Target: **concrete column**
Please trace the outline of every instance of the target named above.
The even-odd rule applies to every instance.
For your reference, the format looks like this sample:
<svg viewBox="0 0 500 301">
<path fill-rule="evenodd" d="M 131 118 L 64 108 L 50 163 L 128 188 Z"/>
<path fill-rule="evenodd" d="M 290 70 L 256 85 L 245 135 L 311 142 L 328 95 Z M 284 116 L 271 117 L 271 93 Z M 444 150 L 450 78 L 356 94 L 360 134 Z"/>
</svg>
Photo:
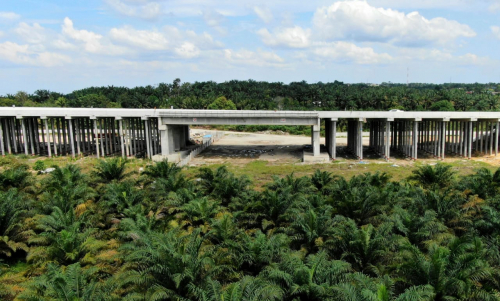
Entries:
<svg viewBox="0 0 500 301">
<path fill-rule="evenodd" d="M 25 155 L 28 155 L 28 151 L 27 136 L 28 136 L 27 133 L 25 124 L 24 119 L 17 117 L 21 120 L 22 134 L 24 146 L 24 149 Z"/>
<path fill-rule="evenodd" d="M 490 122 L 490 140 L 489 151 L 489 155 L 492 156 L 493 154 L 494 135 L 493 132 L 494 127 L 493 122 Z"/>
<path fill-rule="evenodd" d="M 99 131 L 98 135 L 101 148 L 101 153 L 104 158 L 107 154 L 106 149 L 105 151 L 106 141 L 106 134 L 103 130 L 103 119 L 98 119 L 99 129 Z"/>
<path fill-rule="evenodd" d="M 31 151 L 32 156 L 34 156 L 36 154 L 35 147 L 35 128 L 33 122 L 33 118 L 30 118 L 26 120 L 28 124 L 28 129 Z"/>
<path fill-rule="evenodd" d="M 499 155 L 498 154 L 499 135 L 500 121 L 497 121 L 496 125 L 495 134 L 495 156 Z"/>
<path fill-rule="evenodd" d="M 390 129 L 391 123 L 390 121 L 386 121 L 386 125 L 385 132 L 386 130 L 385 137 L 385 159 L 388 160 L 390 159 L 390 151 L 391 139 L 390 135 L 391 135 Z"/>
<path fill-rule="evenodd" d="M 149 134 L 150 130 L 149 129 L 149 125 L 147 117 L 146 119 L 142 119 L 144 120 L 145 132 L 146 148 L 147 154 L 147 158 L 150 159 L 151 159 L 151 147 L 150 138 L 151 138 Z"/>
<path fill-rule="evenodd" d="M 472 140 L 473 126 L 472 121 L 469 121 L 468 136 L 469 137 L 468 142 L 468 158 L 470 159 L 472 156 Z"/>
<path fill-rule="evenodd" d="M 69 136 L 67 133 L 68 127 L 66 119 L 62 119 L 61 121 L 62 123 L 63 133 L 64 149 L 65 155 L 67 155 L 69 151 L 68 148 L 68 142 Z"/>
<path fill-rule="evenodd" d="M 319 156 L 320 154 L 320 126 L 318 125 L 316 125 L 312 127 L 313 132 L 312 133 L 312 137 L 313 143 L 312 148 L 313 146 L 313 156 Z"/>
<path fill-rule="evenodd" d="M 478 151 L 479 141 L 479 125 L 478 127 L 479 123 L 477 121 L 476 123 L 476 135 L 475 146 L 475 150 Z"/>
<path fill-rule="evenodd" d="M 126 150 L 125 142 L 123 134 L 123 127 L 122 120 L 120 117 L 119 119 L 117 118 L 119 125 L 119 134 L 122 156 L 124 158 L 126 158 L 125 152 Z"/>
<path fill-rule="evenodd" d="M 56 137 L 55 128 L 56 128 L 54 124 L 54 120 L 53 118 L 49 121 L 51 121 L 52 133 L 52 139 L 54 151 L 54 156 L 57 156 L 57 148 Z"/>
<path fill-rule="evenodd" d="M 358 141 L 359 145 L 360 159 L 361 161 L 363 158 L 362 153 L 363 149 L 362 144 L 362 140 L 363 126 L 363 122 L 361 121 L 359 121 Z"/>
<path fill-rule="evenodd" d="M 47 136 L 47 144 L 48 156 L 49 158 L 52 157 L 51 145 L 50 138 L 48 123 L 48 119 L 43 117 L 40 119 L 43 120 L 45 128 L 45 129 Z"/>
<path fill-rule="evenodd" d="M 9 154 L 12 154 L 12 149 L 11 142 L 12 144 L 10 129 L 11 127 L 8 119 L 6 119 L 5 122 L 5 131 L 7 143 L 7 150 Z"/>
<path fill-rule="evenodd" d="M 335 160 L 336 160 L 336 141 L 337 125 L 337 121 L 335 120 L 336 121 L 332 121 L 333 126 L 332 124 L 331 131 L 334 133 L 331 133 L 331 143 L 332 159 Z"/>
<path fill-rule="evenodd" d="M 99 133 L 97 123 L 98 125 L 97 119 L 93 119 L 94 129 L 95 135 L 95 139 L 96 155 L 98 159 L 100 158 L 99 141 Z"/>
<path fill-rule="evenodd" d="M 482 121 L 478 121 L 478 122 L 480 129 L 480 152 L 483 153 L 484 140 L 483 123 Z"/>
<path fill-rule="evenodd" d="M 445 159 L 446 141 L 446 123 L 444 120 L 442 123 L 442 129 L 441 149 L 441 159 L 443 160 Z"/>
<path fill-rule="evenodd" d="M 80 128 L 79 123 L 80 119 L 76 119 L 75 122 L 76 143 L 77 147 L 77 152 L 78 156 L 81 156 L 81 141 Z"/>
<path fill-rule="evenodd" d="M 165 126 L 168 128 L 165 130 L 160 130 L 161 148 L 161 155 L 164 156 L 169 155 L 170 153 L 169 133 L 168 126 Z"/>
<path fill-rule="evenodd" d="M 22 145 L 21 147 L 22 141 L 22 133 L 20 129 L 21 125 L 18 123 L 22 122 L 16 118 L 12 120 L 13 125 L 12 128 L 12 138 L 14 146 L 14 152 L 17 153 L 18 153 L 18 148 L 20 153 L 22 150 Z"/>
<path fill-rule="evenodd" d="M 69 128 L 69 142 L 71 149 L 71 155 L 74 159 L 75 157 L 75 147 L 74 143 L 75 139 L 74 138 L 73 125 L 73 121 L 72 119 L 67 117 Z"/>
<path fill-rule="evenodd" d="M 416 160 L 417 160 L 418 156 L 418 121 L 415 120 L 414 122 L 413 135 L 413 159 Z"/>
<path fill-rule="evenodd" d="M 5 149 L 3 131 L 2 119 L 0 119 L 0 144 L 1 152 L 2 156 L 5 156 Z"/>
</svg>

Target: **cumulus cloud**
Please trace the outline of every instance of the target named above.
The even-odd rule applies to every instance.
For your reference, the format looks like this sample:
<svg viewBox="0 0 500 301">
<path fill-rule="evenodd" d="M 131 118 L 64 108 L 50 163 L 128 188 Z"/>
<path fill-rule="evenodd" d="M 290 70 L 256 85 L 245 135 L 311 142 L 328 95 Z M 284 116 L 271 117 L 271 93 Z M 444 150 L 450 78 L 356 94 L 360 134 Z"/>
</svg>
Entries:
<svg viewBox="0 0 500 301">
<path fill-rule="evenodd" d="M 99 52 L 102 48 L 101 41 L 102 37 L 103 36 L 86 30 L 79 30 L 75 29 L 72 20 L 66 17 L 62 26 L 62 32 L 68 37 L 77 41 L 83 42 L 85 45 L 85 50 L 89 52 Z"/>
<path fill-rule="evenodd" d="M 34 23 L 31 27 L 28 23 L 21 22 L 18 27 L 14 30 L 16 34 L 17 34 L 25 41 L 29 43 L 35 44 L 39 44 L 45 41 L 46 39 L 46 32 L 44 28 L 37 23 Z"/>
<path fill-rule="evenodd" d="M 374 7 L 364 1 L 353 0 L 337 2 L 328 7 L 321 7 L 315 13 L 313 19 L 315 31 L 325 40 L 343 40 L 389 42 L 397 45 L 410 46 L 418 46 L 430 44 L 444 44 L 461 37 L 471 38 L 477 34 L 467 25 L 451 20 L 440 18 L 427 19 L 417 12 L 407 14 L 394 10 Z"/>
<path fill-rule="evenodd" d="M 175 49 L 175 53 L 181 57 L 185 58 L 187 59 L 196 57 L 200 55 L 200 50 L 197 46 L 190 42 L 185 42 L 180 46 L 176 48 Z"/>
<path fill-rule="evenodd" d="M 227 61 L 233 64 L 245 65 L 258 66 L 272 66 L 276 67 L 280 66 L 284 66 L 284 59 L 279 56 L 273 52 L 269 52 L 260 50 L 256 51 L 252 51 L 244 49 L 238 50 L 224 49 L 224 56 Z"/>
<path fill-rule="evenodd" d="M 164 50 L 168 48 L 168 42 L 164 34 L 159 32 L 155 30 L 150 31 L 146 30 L 136 30 L 130 27 L 124 27 L 122 28 L 113 28 L 110 32 L 110 36 L 113 40 L 121 42 L 129 45 L 138 47 L 149 50 Z"/>
<path fill-rule="evenodd" d="M 4 12 L 0 11 L 0 21 L 5 22 L 10 22 L 18 20 L 21 16 L 13 12 Z"/>
<path fill-rule="evenodd" d="M 22 45 L 7 41 L 9 42 L 0 43 L 0 59 L 14 63 L 23 65 L 42 66 L 46 67 L 59 66 L 71 62 L 71 58 L 67 56 L 61 54 L 43 51 L 44 52 L 38 52 L 32 49 L 31 49 L 29 45 Z"/>
<path fill-rule="evenodd" d="M 389 54 L 385 53 L 380 54 L 375 52 L 374 49 L 367 47 L 359 47 L 352 43 L 340 41 L 342 42 L 324 43 L 323 45 L 319 45 L 312 50 L 313 54 L 322 59 L 340 62 L 353 62 L 359 64 L 377 64 L 390 62 L 393 58 Z"/>
<path fill-rule="evenodd" d="M 267 7 L 261 7 L 255 6 L 253 9 L 255 13 L 264 23 L 268 23 L 272 22 L 274 18 L 272 13 L 270 9 Z"/>
<path fill-rule="evenodd" d="M 179 57 L 187 59 L 200 56 L 203 50 L 208 50 L 220 48 L 224 45 L 215 40 L 207 33 L 198 34 L 190 30 L 184 31 L 172 26 L 166 26 L 159 30 L 137 30 L 129 26 L 119 28 L 115 28 L 111 29 L 109 36 L 116 43 L 130 47 L 140 52 L 144 50 L 151 51 L 161 51 L 165 53 L 169 52 Z"/>
<path fill-rule="evenodd" d="M 491 29 L 491 31 L 496 38 L 500 39 L 500 27 L 498 26 L 492 26 Z"/>
<path fill-rule="evenodd" d="M 104 0 L 107 4 L 120 14 L 125 16 L 134 17 L 151 20 L 157 18 L 164 13 L 162 11 L 162 6 L 158 2 L 136 1 L 128 1 L 134 5 L 130 5 L 122 1 L 118 0 Z"/>
<path fill-rule="evenodd" d="M 262 29 L 257 32 L 260 37 L 265 44 L 271 46 L 284 46 L 294 48 L 304 48 L 310 46 L 311 29 L 304 29 L 298 26 L 293 27 L 285 28 L 274 30 L 273 35 L 266 29 Z"/>
<path fill-rule="evenodd" d="M 102 35 L 89 31 L 85 30 L 81 30 L 75 29 L 72 20 L 66 17 L 62 26 L 62 33 L 69 38 L 82 43 L 86 52 L 93 53 L 97 53 L 109 55 L 113 55 L 122 54 L 126 52 L 125 48 L 118 47 L 110 43 L 105 43 Z"/>
</svg>

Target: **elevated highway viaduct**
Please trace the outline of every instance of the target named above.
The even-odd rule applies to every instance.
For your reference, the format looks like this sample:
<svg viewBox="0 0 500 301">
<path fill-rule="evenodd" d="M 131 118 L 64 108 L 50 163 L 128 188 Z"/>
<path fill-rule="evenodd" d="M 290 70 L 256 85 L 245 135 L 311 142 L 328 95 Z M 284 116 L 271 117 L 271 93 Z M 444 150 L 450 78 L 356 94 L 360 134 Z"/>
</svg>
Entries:
<svg viewBox="0 0 500 301">
<path fill-rule="evenodd" d="M 498 154 L 500 117 L 500 112 L 414 112 L 372 111 L 237 111 L 158 109 L 41 108 L 35 107 L 1 107 L 0 112 L 0 151 L 2 155 L 9 154 L 44 155 L 68 155 L 72 156 L 93 155 L 100 157 L 115 155 L 130 156 L 144 155 L 144 157 L 167 156 L 184 149 L 189 138 L 189 125 L 268 125 L 311 126 L 311 142 L 314 156 L 320 156 L 320 126 L 324 120 L 325 128 L 325 146 L 331 158 L 336 160 L 336 134 L 337 124 L 341 119 L 347 122 L 347 149 L 359 159 L 363 159 L 362 131 L 370 131 L 368 147 L 387 160 L 395 152 L 412 159 L 417 159 L 419 153 L 427 153 L 438 158 L 444 158 L 447 153 L 470 158 L 474 154 Z"/>
</svg>

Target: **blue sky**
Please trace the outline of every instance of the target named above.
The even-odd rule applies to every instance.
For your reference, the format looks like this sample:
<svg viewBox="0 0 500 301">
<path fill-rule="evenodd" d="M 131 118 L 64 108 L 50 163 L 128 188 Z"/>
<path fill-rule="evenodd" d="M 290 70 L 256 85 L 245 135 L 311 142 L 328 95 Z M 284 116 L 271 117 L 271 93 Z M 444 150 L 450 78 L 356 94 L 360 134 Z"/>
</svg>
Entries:
<svg viewBox="0 0 500 301">
<path fill-rule="evenodd" d="M 305 80 L 309 82 L 328 82 L 336 80 L 352 83 L 406 82 L 408 68 L 411 82 L 441 83 L 446 82 L 500 82 L 500 0 L 367 0 L 326 1 L 244 0 L 237 1 L 183 0 L 31 0 L 0 0 L 0 95 L 22 90 L 31 93 L 38 89 L 66 92 L 90 86 L 134 86 L 172 82 L 176 77 L 188 82 L 212 80 L 219 82 L 234 79 L 247 79 L 286 82 Z"/>
</svg>

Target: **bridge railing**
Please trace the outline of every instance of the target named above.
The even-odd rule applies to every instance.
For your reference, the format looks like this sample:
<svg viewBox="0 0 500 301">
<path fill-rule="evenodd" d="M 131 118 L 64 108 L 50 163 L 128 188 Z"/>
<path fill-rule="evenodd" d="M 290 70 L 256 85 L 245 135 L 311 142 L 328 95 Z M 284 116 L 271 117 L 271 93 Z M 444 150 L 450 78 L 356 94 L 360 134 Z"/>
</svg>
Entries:
<svg viewBox="0 0 500 301">
<path fill-rule="evenodd" d="M 220 131 L 216 131 L 209 140 L 204 142 L 198 147 L 189 153 L 189 155 L 185 158 L 180 161 L 177 165 L 181 167 L 185 166 L 195 157 L 221 138 L 225 135 L 225 133 Z"/>
</svg>

